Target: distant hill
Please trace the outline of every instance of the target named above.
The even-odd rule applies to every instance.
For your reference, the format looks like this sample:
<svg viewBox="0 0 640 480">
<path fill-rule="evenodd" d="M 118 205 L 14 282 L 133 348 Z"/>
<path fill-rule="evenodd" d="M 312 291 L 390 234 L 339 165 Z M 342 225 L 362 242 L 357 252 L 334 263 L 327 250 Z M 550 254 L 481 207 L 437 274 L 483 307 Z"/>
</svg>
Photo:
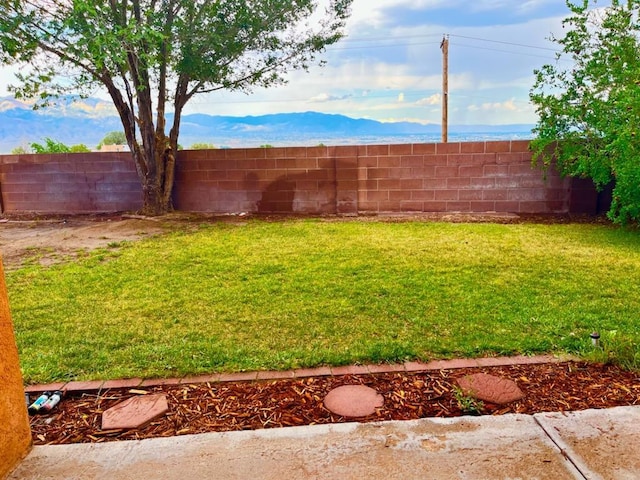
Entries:
<svg viewBox="0 0 640 480">
<path fill-rule="evenodd" d="M 248 147 L 268 144 L 276 146 L 331 144 L 357 144 L 419 142 L 439 141 L 440 126 L 406 122 L 385 123 L 367 119 L 355 119 L 342 115 L 305 112 L 238 117 L 198 114 L 184 115 L 181 126 L 180 143 L 186 147 L 196 142 L 212 143 L 217 146 Z M 119 119 L 107 103 L 94 100 L 72 106 L 66 105 L 49 110 L 31 110 L 27 104 L 0 97 L 0 152 L 7 153 L 17 146 L 42 141 L 46 136 L 69 145 L 82 143 L 93 149 L 108 132 L 122 129 Z M 449 129 L 451 139 L 479 139 L 530 138 L 532 125 L 451 125 Z"/>
</svg>

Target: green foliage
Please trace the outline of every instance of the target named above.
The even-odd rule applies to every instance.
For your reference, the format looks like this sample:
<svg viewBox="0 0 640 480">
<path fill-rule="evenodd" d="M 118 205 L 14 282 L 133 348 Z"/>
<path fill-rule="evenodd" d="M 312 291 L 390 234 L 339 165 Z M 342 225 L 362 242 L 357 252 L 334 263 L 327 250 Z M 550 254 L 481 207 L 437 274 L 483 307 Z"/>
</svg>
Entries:
<svg viewBox="0 0 640 480">
<path fill-rule="evenodd" d="M 91 152 L 91 150 L 84 144 L 79 144 L 75 145 L 72 145 L 69 149 L 71 153 L 84 153 Z"/>
<path fill-rule="evenodd" d="M 35 154 L 50 153 L 86 153 L 91 151 L 86 145 L 82 144 L 73 145 L 69 147 L 62 143 L 51 139 L 52 138 L 46 138 L 44 144 L 34 143 L 27 147 L 21 146 L 14 148 L 10 153 L 15 155 L 37 153 Z"/>
<path fill-rule="evenodd" d="M 127 141 L 125 133 L 121 131 L 113 131 L 106 134 L 105 136 L 98 145 L 97 148 L 99 151 L 103 145 L 127 145 Z"/>
<path fill-rule="evenodd" d="M 24 154 L 28 154 L 31 153 L 30 147 L 21 146 L 17 146 L 19 147 L 16 147 L 11 150 L 11 154 L 16 155 Z"/>
<path fill-rule="evenodd" d="M 192 144 L 189 148 L 192 150 L 205 150 L 214 149 L 218 148 L 214 145 L 209 143 L 200 142 L 202 143 L 196 143 Z"/>
<path fill-rule="evenodd" d="M 584 357 L 592 361 L 601 363 L 618 365 L 626 369 L 631 370 L 640 371 L 640 339 L 619 335 L 617 329 L 608 331 L 602 332 L 599 345 L 595 347 L 591 344 L 587 342 L 581 353 Z"/>
<path fill-rule="evenodd" d="M 268 149 L 273 148 L 273 145 L 269 144 L 262 144 L 264 145 L 260 145 L 260 148 Z"/>
<path fill-rule="evenodd" d="M 563 23 L 566 32 L 564 37 L 552 39 L 563 48 L 556 64 L 546 65 L 536 71 L 536 81 L 529 95 L 540 118 L 534 132 L 538 136 L 532 143 L 535 161 L 543 163 L 546 168 L 555 162 L 563 174 L 592 179 L 599 189 L 614 180 L 613 204 L 608 216 L 617 223 L 640 220 L 640 57 L 637 53 L 640 49 L 640 0 L 613 1 L 610 7 L 594 10 L 595 1 L 584 0 L 576 4 L 566 1 L 571 14 Z"/>
<path fill-rule="evenodd" d="M 453 394 L 458 406 L 463 413 L 469 415 L 481 415 L 484 409 L 484 402 L 464 393 L 460 388 L 455 388 Z"/>
<path fill-rule="evenodd" d="M 71 148 L 61 142 L 56 141 L 48 137 L 44 139 L 44 144 L 35 143 L 31 143 L 30 146 L 33 152 L 37 154 L 54 153 L 71 153 Z"/>
</svg>

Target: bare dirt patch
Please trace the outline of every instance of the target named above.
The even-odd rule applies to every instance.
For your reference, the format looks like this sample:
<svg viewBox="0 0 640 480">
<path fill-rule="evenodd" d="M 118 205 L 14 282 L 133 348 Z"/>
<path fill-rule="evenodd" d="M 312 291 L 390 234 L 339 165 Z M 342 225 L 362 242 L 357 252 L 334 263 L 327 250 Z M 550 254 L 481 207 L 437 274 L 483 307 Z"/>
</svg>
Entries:
<svg viewBox="0 0 640 480">
<path fill-rule="evenodd" d="M 5 267 L 9 270 L 20 267 L 26 263 L 35 262 L 45 265 L 49 265 L 73 258 L 84 252 L 107 247 L 116 248 L 120 242 L 134 241 L 175 230 L 187 228 L 195 224 L 188 216 L 173 215 L 157 218 L 115 215 L 108 216 L 83 216 L 32 218 L 25 217 L 0 220 L 0 249 Z"/>
</svg>

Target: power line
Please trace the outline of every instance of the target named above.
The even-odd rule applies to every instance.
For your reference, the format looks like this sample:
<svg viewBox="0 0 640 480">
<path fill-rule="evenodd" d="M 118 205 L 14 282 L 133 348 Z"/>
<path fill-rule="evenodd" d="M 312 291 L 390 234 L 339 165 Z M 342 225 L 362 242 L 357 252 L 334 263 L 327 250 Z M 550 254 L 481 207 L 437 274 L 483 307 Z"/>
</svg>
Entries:
<svg viewBox="0 0 640 480">
<path fill-rule="evenodd" d="M 507 50 L 495 49 L 487 47 L 483 47 L 474 45 L 470 45 L 456 42 L 454 45 L 462 47 L 471 48 L 482 50 L 498 52 L 502 53 L 506 53 L 525 56 L 538 58 L 542 58 L 548 60 L 556 60 L 556 59 L 541 55 L 531 54 L 525 52 L 511 51 Z"/>
<path fill-rule="evenodd" d="M 454 34 L 445 33 L 444 35 L 452 37 L 483 42 L 500 44 L 525 48 L 549 51 L 557 53 L 562 53 L 562 51 L 556 48 L 546 47 L 498 40 Z M 364 43 L 380 41 L 389 41 L 437 37 L 440 38 L 444 34 L 437 34 L 425 34 L 405 35 L 393 37 L 372 37 L 360 39 L 354 39 L 347 37 L 343 38 L 339 43 Z M 365 48 L 364 46 L 362 47 L 348 47 L 351 48 Z"/>
<path fill-rule="evenodd" d="M 393 48 L 407 46 L 413 46 L 434 45 L 440 42 L 417 42 L 415 43 L 404 43 L 384 44 L 370 45 L 366 45 L 347 47 L 335 46 L 327 47 L 326 51 L 333 51 L 354 50 L 361 49 L 384 48 Z"/>
<path fill-rule="evenodd" d="M 472 95 L 467 95 L 454 93 L 449 96 L 453 99 L 458 99 L 463 98 L 475 100 L 487 100 L 493 103 L 501 103 L 497 102 L 495 98 L 482 96 Z M 532 105 L 531 101 L 523 101 L 512 98 L 508 100 L 516 104 L 527 105 Z"/>
<path fill-rule="evenodd" d="M 448 34 L 452 37 L 460 38 L 485 42 L 501 44 L 520 47 L 535 49 L 545 50 L 560 53 L 563 51 L 554 48 L 537 46 L 515 43 L 510 42 L 487 39 L 477 37 L 473 37 L 453 34 Z"/>
<path fill-rule="evenodd" d="M 346 42 L 348 43 L 353 42 L 361 42 L 380 41 L 384 40 L 385 41 L 403 39 L 410 39 L 423 38 L 436 37 L 440 38 L 442 35 L 438 33 L 437 34 L 426 34 L 406 35 L 391 37 L 371 37 L 360 39 L 345 37 L 339 41 L 343 43 Z"/>
<path fill-rule="evenodd" d="M 341 46 L 338 44 L 327 48 L 327 51 L 340 51 L 364 49 L 408 47 L 414 46 L 435 45 L 440 43 L 433 41 L 427 41 L 423 42 L 401 43 L 389 43 L 373 44 L 353 46 Z M 563 53 L 559 50 L 550 48 L 511 42 L 494 40 L 477 37 L 473 37 L 453 34 L 444 34 L 456 38 L 472 40 L 480 42 L 486 42 L 517 47 L 521 49 L 526 48 L 541 50 L 558 53 Z M 455 43 L 456 46 L 496 52 L 540 58 L 551 61 L 558 60 L 558 59 L 521 51 L 505 50 L 461 43 Z M 364 43 L 383 40 L 389 42 L 399 39 L 412 39 L 436 37 L 440 34 L 425 34 L 423 35 L 409 35 L 387 38 L 372 37 L 367 39 L 344 39 L 343 42 L 353 42 Z"/>
</svg>

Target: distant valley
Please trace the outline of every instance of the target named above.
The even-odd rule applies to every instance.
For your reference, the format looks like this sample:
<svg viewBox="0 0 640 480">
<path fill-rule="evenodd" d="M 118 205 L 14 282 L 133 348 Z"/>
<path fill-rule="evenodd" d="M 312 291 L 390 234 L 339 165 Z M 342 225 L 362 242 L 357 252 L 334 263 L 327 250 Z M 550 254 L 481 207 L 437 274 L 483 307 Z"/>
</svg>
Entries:
<svg viewBox="0 0 640 480">
<path fill-rule="evenodd" d="M 426 125 L 408 122 L 385 123 L 367 119 L 356 119 L 341 115 L 305 112 L 238 117 L 195 114 L 183 116 L 181 127 L 180 144 L 186 148 L 197 142 L 209 143 L 221 147 L 254 147 L 266 144 L 276 146 L 297 146 L 391 143 L 414 143 L 440 141 L 440 125 Z M 89 104 L 92 108 L 67 110 L 56 109 L 35 111 L 18 102 L 0 98 L 0 153 L 9 153 L 14 147 L 42 141 L 46 136 L 69 145 L 84 144 L 93 149 L 108 132 L 122 129 L 119 119 L 112 112 L 96 109 L 99 101 Z M 517 138 L 523 139 L 530 138 L 532 125 L 450 125 L 450 140 L 483 140 Z"/>
</svg>

